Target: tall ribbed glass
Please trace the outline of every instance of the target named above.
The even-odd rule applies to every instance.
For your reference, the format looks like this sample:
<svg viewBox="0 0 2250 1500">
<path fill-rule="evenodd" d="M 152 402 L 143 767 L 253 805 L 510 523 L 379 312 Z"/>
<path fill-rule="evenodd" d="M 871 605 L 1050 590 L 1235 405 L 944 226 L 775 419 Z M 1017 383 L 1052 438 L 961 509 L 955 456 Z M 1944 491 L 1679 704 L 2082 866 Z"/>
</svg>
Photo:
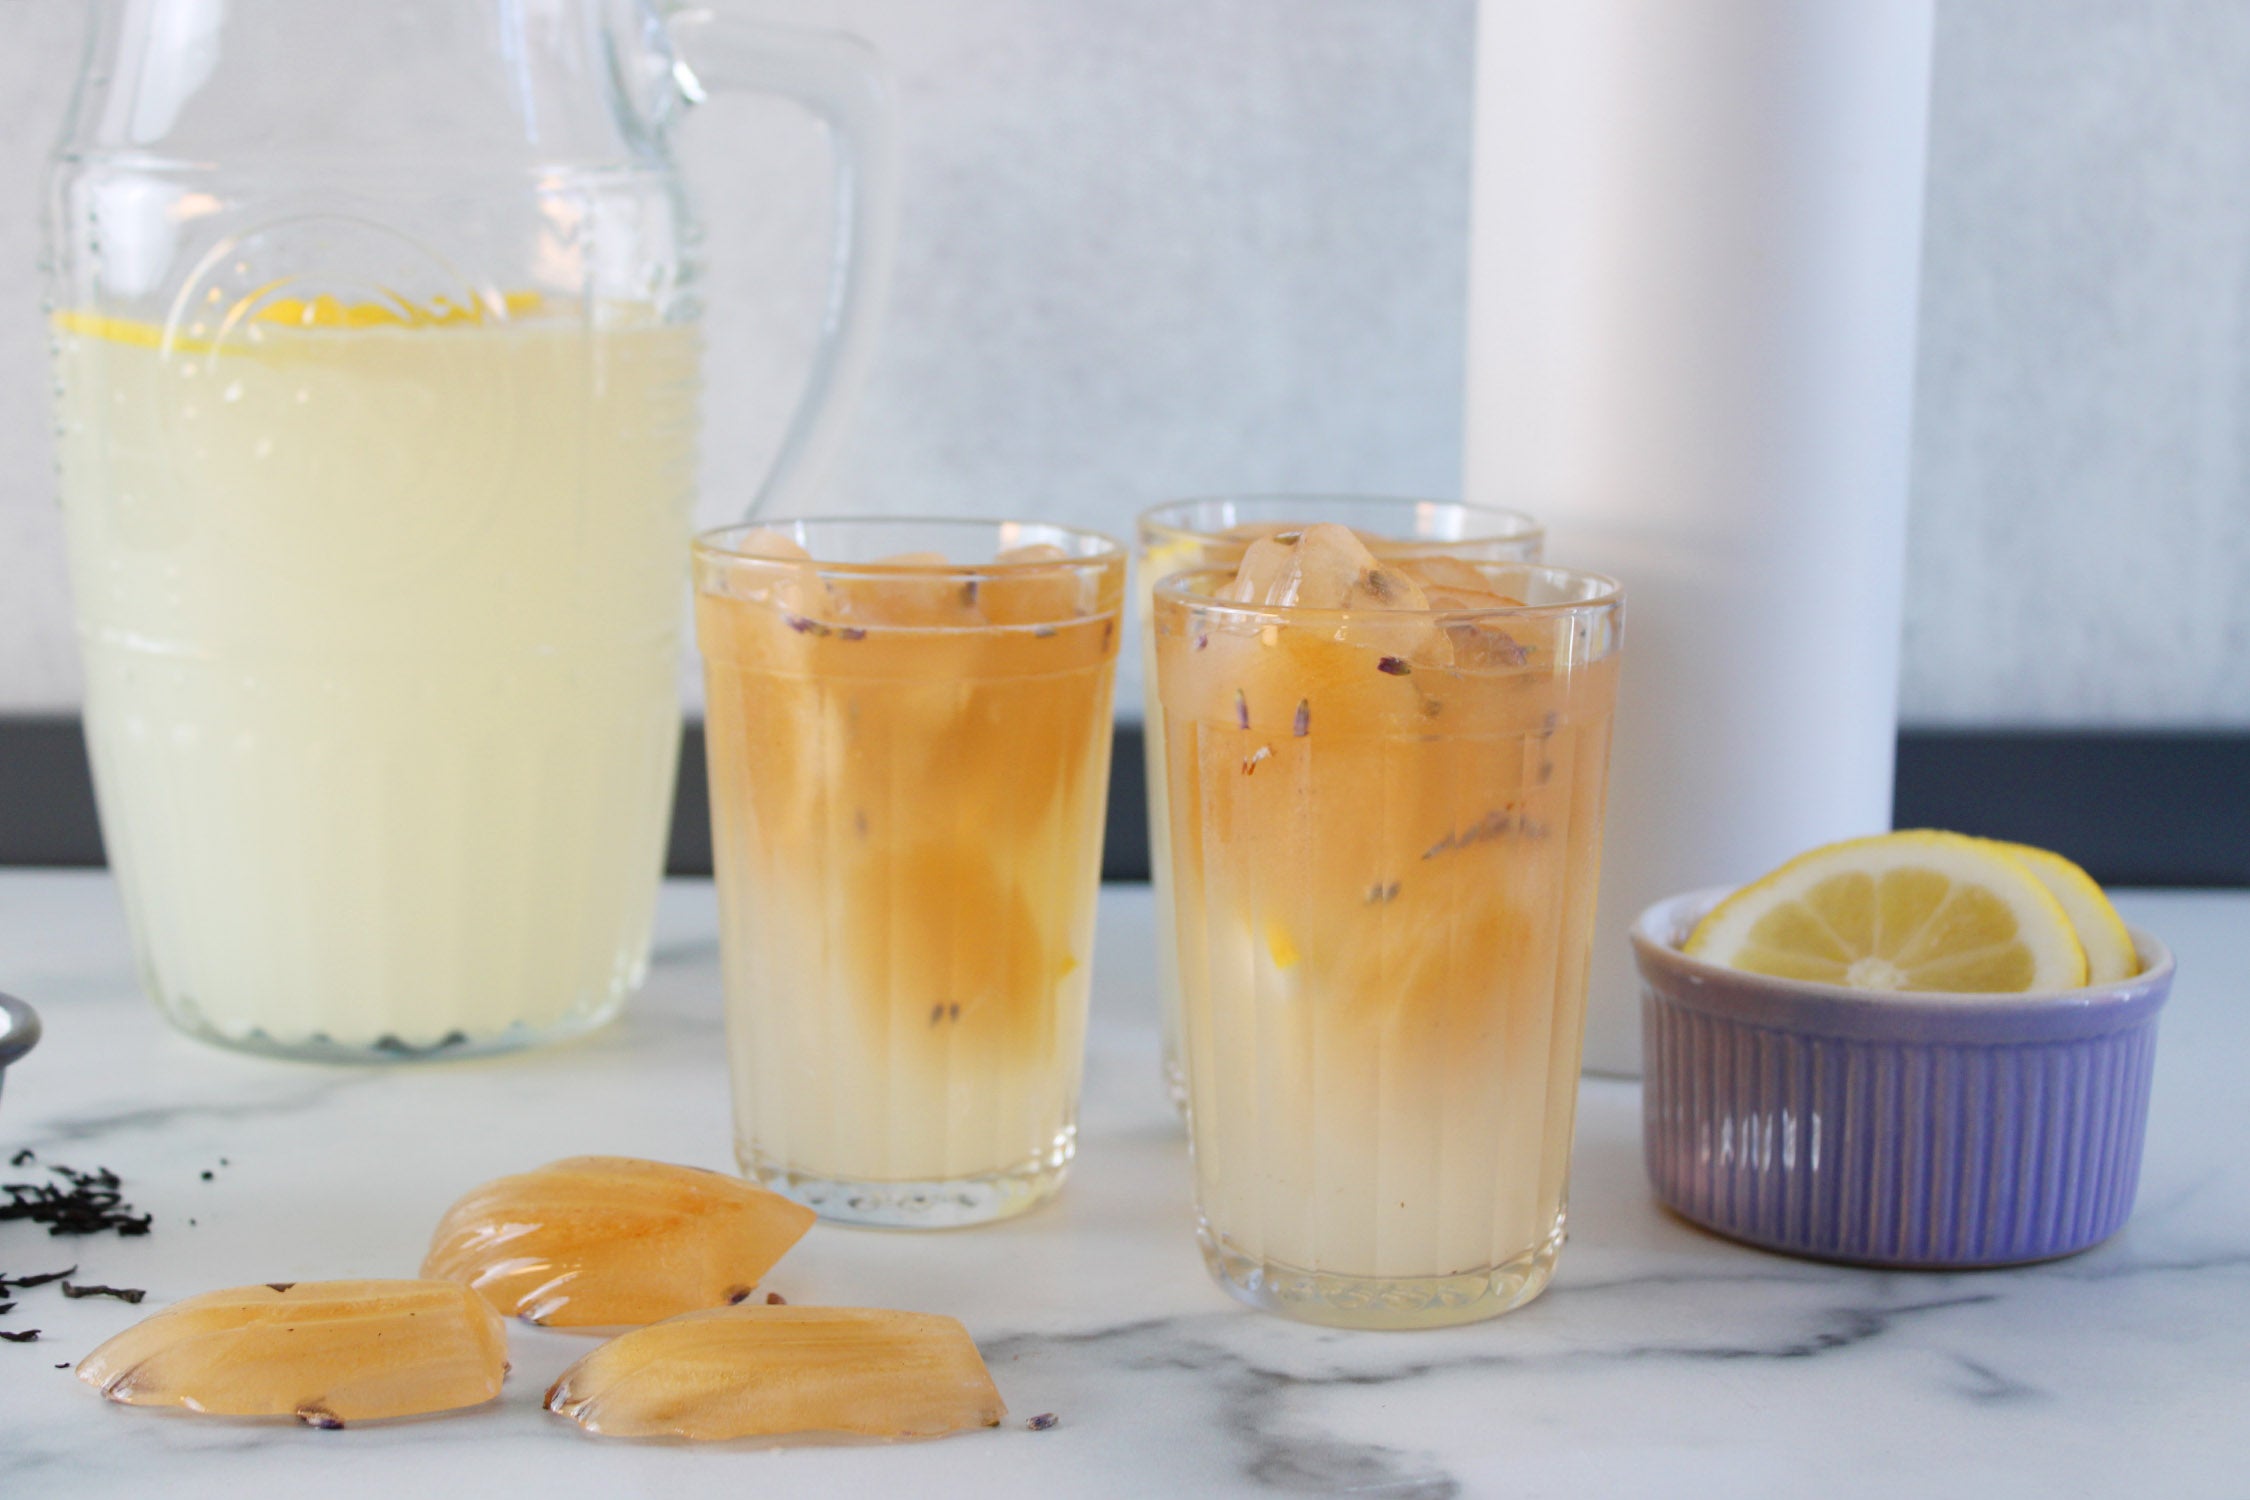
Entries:
<svg viewBox="0 0 2250 1500">
<path fill-rule="evenodd" d="M 1175 928 L 1200 1239 L 1213 1275 L 1245 1302 L 1308 1321 L 1355 1327 L 1435 1326 L 1491 1316 L 1527 1301 L 1546 1285 L 1561 1243 L 1623 604 L 1614 585 L 1596 576 L 1521 564 L 1481 564 L 1493 591 L 1523 605 L 1466 612 L 1333 611 L 1219 602 L 1227 570 L 1176 575 L 1155 590 L 1155 641 L 1169 794 Z"/>
<path fill-rule="evenodd" d="M 1175 1106 L 1185 1108 L 1186 1094 L 1180 1058 L 1180 990 L 1170 929 L 1172 874 L 1163 756 L 1162 706 L 1157 690 L 1151 593 L 1157 583 L 1174 573 L 1199 568 L 1236 566 L 1251 541 L 1323 522 L 1351 526 L 1377 555 L 1417 556 L 1441 553 L 1494 561 L 1539 561 L 1544 535 L 1538 522 L 1523 512 L 1461 503 L 1385 496 L 1325 494 L 1266 494 L 1178 500 L 1153 507 L 1138 517 L 1135 567 L 1138 584 L 1151 880 L 1156 897 L 1163 1078 Z"/>
<path fill-rule="evenodd" d="M 899 1227 L 965 1225 L 1024 1211 L 1057 1190 L 1074 1149 L 1111 735 L 1111 699 L 1124 576 L 1123 548 L 1094 534 L 1029 523 L 836 520 L 710 534 L 697 545 L 698 633 L 706 662 L 708 739 L 738 1157 L 746 1174 L 836 1220 Z"/>
</svg>

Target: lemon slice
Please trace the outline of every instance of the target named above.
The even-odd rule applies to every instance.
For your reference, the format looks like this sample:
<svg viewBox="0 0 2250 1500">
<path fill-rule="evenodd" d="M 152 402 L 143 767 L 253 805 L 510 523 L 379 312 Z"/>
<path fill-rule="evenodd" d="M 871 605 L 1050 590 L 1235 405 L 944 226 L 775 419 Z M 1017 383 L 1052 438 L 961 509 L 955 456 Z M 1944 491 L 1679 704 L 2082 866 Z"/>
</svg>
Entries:
<svg viewBox="0 0 2250 1500">
<path fill-rule="evenodd" d="M 1727 898 L 1697 925 L 1684 949 L 1692 957 L 1752 972 L 1876 991 L 2007 993 L 2072 989 L 2086 984 L 2087 959 L 2064 908 L 2025 864 L 1990 841 L 1931 831 L 1908 831 L 1826 845 L 1799 857 Z"/>
<path fill-rule="evenodd" d="M 388 302 L 342 300 L 326 293 L 313 298 L 279 297 L 266 301 L 247 314 L 248 322 L 294 329 L 337 330 L 452 328 L 525 318 L 545 311 L 542 294 L 526 290 L 463 300 L 440 295 L 424 303 L 397 296 Z M 186 354 L 207 354 L 217 346 L 199 323 L 186 332 L 155 322 L 80 309 L 58 309 L 53 315 L 54 325 L 64 333 Z M 230 322 L 248 303 L 246 298 L 219 321 Z M 229 352 L 241 352 L 241 344 L 229 344 Z"/>
<path fill-rule="evenodd" d="M 2141 966 L 2130 934 L 2102 889 L 2081 867 L 2064 857 L 2039 847 L 1996 841 L 2001 848 L 2024 864 L 2063 908 L 2086 955 L 2088 985 L 2110 984 L 2134 975 Z"/>
</svg>

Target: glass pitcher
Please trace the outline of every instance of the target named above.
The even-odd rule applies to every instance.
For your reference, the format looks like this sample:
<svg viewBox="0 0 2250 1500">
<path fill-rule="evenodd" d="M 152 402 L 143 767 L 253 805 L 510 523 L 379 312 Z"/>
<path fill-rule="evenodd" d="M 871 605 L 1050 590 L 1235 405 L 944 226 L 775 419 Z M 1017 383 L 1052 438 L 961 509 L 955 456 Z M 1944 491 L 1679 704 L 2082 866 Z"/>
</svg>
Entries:
<svg viewBox="0 0 2250 1500">
<path fill-rule="evenodd" d="M 191 1034 L 253 1050 L 345 1060 L 493 1050 L 566 1035 L 606 1021 L 644 976 L 678 740 L 676 673 L 691 520 L 699 372 L 699 236 L 667 139 L 705 89 L 736 86 L 788 96 L 826 122 L 834 149 L 836 235 L 820 350 L 764 498 L 815 473 L 863 364 L 887 258 L 892 195 L 887 87 L 871 52 L 849 37 L 759 26 L 632 0 L 100 0 L 50 183 L 49 297 L 58 407 L 60 484 L 86 678 L 85 715 L 104 833 L 148 991 Z"/>
</svg>

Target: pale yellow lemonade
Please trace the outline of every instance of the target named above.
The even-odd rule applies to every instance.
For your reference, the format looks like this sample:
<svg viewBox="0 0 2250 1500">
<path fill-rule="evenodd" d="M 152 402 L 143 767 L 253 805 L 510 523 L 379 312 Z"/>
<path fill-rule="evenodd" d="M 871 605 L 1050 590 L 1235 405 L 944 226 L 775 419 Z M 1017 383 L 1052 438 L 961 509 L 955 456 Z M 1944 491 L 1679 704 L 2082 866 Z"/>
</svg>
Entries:
<svg viewBox="0 0 2250 1500">
<path fill-rule="evenodd" d="M 273 1050 L 350 1054 L 495 1044 L 598 1022 L 639 982 L 645 962 L 678 730 L 675 668 L 693 476 L 696 333 L 627 311 L 550 318 L 524 297 L 486 311 L 278 301 L 184 332 L 81 311 L 55 317 L 63 501 L 85 667 L 87 727 L 107 840 L 149 990 L 189 1030 Z"/>
<path fill-rule="evenodd" d="M 1529 565 L 1377 559 L 1343 528 L 1316 526 L 1292 543 L 1258 542 L 1238 575 L 1185 575 L 1158 591 L 1156 646 L 1165 731 L 1189 1111 L 1202 1240 L 1215 1276 L 1244 1299 L 1300 1318 L 1356 1326 L 1418 1326 L 1488 1316 L 1526 1301 L 1545 1285 L 1561 1242 L 1616 670 L 1620 611 L 1605 581 Z"/>
<path fill-rule="evenodd" d="M 835 1219 L 908 1226 L 975 1222 L 1026 1209 L 1055 1190 L 1074 1149 L 1108 760 L 1123 554 L 1070 559 L 1050 544 L 1002 552 L 996 564 L 955 568 L 934 552 L 842 571 L 810 562 L 794 540 L 761 531 L 697 549 L 698 636 L 707 665 L 707 725 L 739 1160 L 746 1173 Z"/>
</svg>

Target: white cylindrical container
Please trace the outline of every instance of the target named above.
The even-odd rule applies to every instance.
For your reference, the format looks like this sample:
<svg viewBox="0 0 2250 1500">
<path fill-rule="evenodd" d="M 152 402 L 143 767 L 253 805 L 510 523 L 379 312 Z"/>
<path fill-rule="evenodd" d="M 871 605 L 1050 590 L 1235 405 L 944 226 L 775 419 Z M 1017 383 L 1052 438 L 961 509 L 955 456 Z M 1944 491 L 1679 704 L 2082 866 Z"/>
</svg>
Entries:
<svg viewBox="0 0 2250 1500">
<path fill-rule="evenodd" d="M 1465 464 L 1467 495 L 1525 505 L 1550 523 L 1550 556 L 1622 578 L 1631 594 L 1587 1032 L 1587 1066 L 1600 1072 L 1639 1072 L 1639 1017 L 1627 924 L 1652 901 L 1681 890 L 1750 878 L 1809 845 L 1889 826 L 1895 731 L 1910 413 L 1928 103 L 1933 0 L 1482 0 L 1480 19 Z"/>
</svg>

